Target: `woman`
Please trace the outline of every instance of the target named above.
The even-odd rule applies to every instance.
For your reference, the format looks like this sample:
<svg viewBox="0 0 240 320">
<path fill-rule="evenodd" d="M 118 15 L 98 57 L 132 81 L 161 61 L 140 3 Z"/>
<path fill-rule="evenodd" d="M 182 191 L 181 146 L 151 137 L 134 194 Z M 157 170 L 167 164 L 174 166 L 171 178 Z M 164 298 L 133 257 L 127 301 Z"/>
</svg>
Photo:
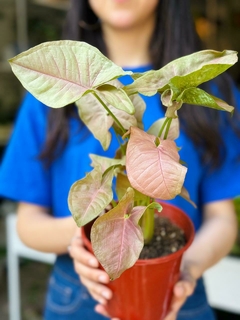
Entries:
<svg viewBox="0 0 240 320">
<path fill-rule="evenodd" d="M 87 154 L 91 153 L 108 155 L 112 149 L 104 153 L 100 147 L 77 117 L 74 106 L 56 110 L 50 110 L 28 94 L 23 102 L 10 143 L 5 155 L 0 174 L 0 194 L 18 201 L 18 231 L 21 238 L 27 245 L 38 250 L 59 254 L 49 282 L 44 320 L 84 319 L 99 320 L 107 316 L 104 306 L 113 294 L 105 285 L 109 280 L 107 274 L 98 268 L 98 263 L 94 257 L 84 249 L 79 232 L 70 215 L 67 205 L 67 195 L 72 183 L 81 178 L 90 168 Z M 191 198 L 198 206 L 198 210 L 177 197 L 172 202 L 184 209 L 193 220 L 197 233 L 194 242 L 184 256 L 180 281 L 176 284 L 171 308 L 165 320 L 182 319 L 214 319 L 214 314 L 207 303 L 202 277 L 203 272 L 228 253 L 234 242 L 236 235 L 236 225 L 234 207 L 231 199 L 240 193 L 240 188 L 236 178 L 240 172 L 240 166 L 234 161 L 239 152 L 239 141 L 229 123 L 227 116 L 207 109 L 184 106 L 179 114 L 182 126 L 180 138 L 177 143 L 182 146 L 181 157 L 189 166 L 186 187 L 191 193 Z M 114 62 L 127 70 L 135 72 L 158 68 L 175 58 L 200 50 L 198 38 L 195 33 L 188 1 L 170 0 L 72 0 L 64 31 L 64 38 L 85 41 L 97 47 Z M 234 105 L 233 100 L 238 94 L 229 80 L 222 77 L 211 85 L 210 90 Z M 143 123 L 147 126 L 164 115 L 158 95 L 146 99 L 147 107 Z M 122 82 L 126 83 L 130 80 L 123 77 Z"/>
</svg>

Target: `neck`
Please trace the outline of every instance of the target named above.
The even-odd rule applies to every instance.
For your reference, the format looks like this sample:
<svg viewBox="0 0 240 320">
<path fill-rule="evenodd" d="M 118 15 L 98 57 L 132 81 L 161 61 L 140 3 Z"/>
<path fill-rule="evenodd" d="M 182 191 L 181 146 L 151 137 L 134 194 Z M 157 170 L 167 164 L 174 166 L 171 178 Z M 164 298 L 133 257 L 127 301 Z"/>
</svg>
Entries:
<svg viewBox="0 0 240 320">
<path fill-rule="evenodd" d="M 149 51 L 150 40 L 151 38 L 154 26 L 154 22 L 147 24 L 145 24 L 142 26 L 129 29 L 115 29 L 108 26 L 102 25 L 102 27 L 104 38 L 107 48 L 108 53 L 108 57 L 116 64 L 122 67 L 134 67 L 149 64 L 151 61 Z"/>
</svg>

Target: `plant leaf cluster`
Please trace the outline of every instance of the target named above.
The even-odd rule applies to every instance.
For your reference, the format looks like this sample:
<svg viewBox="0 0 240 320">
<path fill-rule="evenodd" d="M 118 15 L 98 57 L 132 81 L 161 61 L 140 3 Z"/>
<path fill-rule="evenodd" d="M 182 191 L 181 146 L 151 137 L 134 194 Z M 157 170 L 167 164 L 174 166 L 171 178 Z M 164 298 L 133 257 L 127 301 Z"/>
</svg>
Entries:
<svg viewBox="0 0 240 320">
<path fill-rule="evenodd" d="M 234 107 L 202 90 L 198 86 L 216 77 L 237 62 L 237 52 L 226 50 L 222 52 L 210 50 L 200 51 L 175 60 L 158 70 L 153 70 L 140 74 L 133 74 L 125 71 L 106 57 L 97 49 L 87 43 L 74 41 L 53 41 L 41 44 L 26 51 L 9 60 L 13 71 L 24 87 L 43 103 L 52 108 L 60 108 L 72 103 L 76 104 L 80 118 L 106 151 L 110 146 L 113 132 L 120 143 L 114 159 L 90 154 L 93 169 L 83 178 L 75 182 L 70 189 L 68 199 L 69 208 L 77 225 L 81 227 L 94 220 L 91 230 L 91 237 L 94 253 L 112 279 L 119 277 L 124 271 L 135 263 L 139 256 L 145 242 L 149 241 L 153 233 L 153 220 L 154 210 L 162 211 L 158 200 L 168 200 L 180 195 L 191 202 L 187 191 L 183 186 L 187 170 L 180 160 L 177 146 L 174 140 L 178 137 L 179 131 L 177 112 L 184 103 L 199 105 L 224 111 L 233 112 Z M 156 120 L 146 133 L 142 119 L 145 109 L 145 103 L 139 94 L 151 96 L 157 93 L 161 94 L 161 100 L 166 109 L 165 118 Z M 132 76 L 133 83 L 124 87 L 118 79 L 125 75 Z M 113 182 L 116 178 L 116 190 L 113 190 Z M 114 191 L 119 199 L 113 199 Z"/>
</svg>

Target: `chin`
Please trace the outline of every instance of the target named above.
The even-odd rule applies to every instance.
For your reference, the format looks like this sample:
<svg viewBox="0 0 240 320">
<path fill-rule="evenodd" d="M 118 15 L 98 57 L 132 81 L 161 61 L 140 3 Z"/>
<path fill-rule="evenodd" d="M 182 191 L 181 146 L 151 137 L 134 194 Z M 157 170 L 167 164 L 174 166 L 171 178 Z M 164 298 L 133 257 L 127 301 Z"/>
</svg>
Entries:
<svg viewBox="0 0 240 320">
<path fill-rule="evenodd" d="M 111 16 L 111 19 L 110 23 L 113 27 L 117 28 L 128 29 L 134 26 L 134 19 L 129 15 L 115 14 Z"/>
</svg>

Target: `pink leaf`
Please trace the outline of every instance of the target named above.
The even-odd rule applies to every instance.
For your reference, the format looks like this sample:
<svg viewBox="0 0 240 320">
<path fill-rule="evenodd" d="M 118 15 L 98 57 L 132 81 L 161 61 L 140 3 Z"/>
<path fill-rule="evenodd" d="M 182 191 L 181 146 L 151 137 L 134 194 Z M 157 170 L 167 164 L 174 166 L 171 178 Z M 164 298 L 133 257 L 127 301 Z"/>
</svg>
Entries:
<svg viewBox="0 0 240 320">
<path fill-rule="evenodd" d="M 134 191 L 130 187 L 124 196 L 120 201 L 116 207 L 99 217 L 92 226 L 91 233 L 91 240 L 94 252 L 97 258 L 111 278 L 113 280 L 119 277 L 126 269 L 131 267 L 137 260 L 143 247 L 143 234 L 138 222 L 147 207 L 140 206 L 133 208 Z"/>
<path fill-rule="evenodd" d="M 181 192 L 187 169 L 179 163 L 179 156 L 177 147 L 174 141 L 170 140 L 162 140 L 146 133 L 138 128 L 134 127 L 131 127 L 130 132 L 130 139 L 128 143 L 126 158 L 127 156 L 126 164 L 127 174 L 132 187 L 136 189 L 142 193 L 154 198 L 166 200 L 167 199 L 172 199 Z"/>
</svg>

